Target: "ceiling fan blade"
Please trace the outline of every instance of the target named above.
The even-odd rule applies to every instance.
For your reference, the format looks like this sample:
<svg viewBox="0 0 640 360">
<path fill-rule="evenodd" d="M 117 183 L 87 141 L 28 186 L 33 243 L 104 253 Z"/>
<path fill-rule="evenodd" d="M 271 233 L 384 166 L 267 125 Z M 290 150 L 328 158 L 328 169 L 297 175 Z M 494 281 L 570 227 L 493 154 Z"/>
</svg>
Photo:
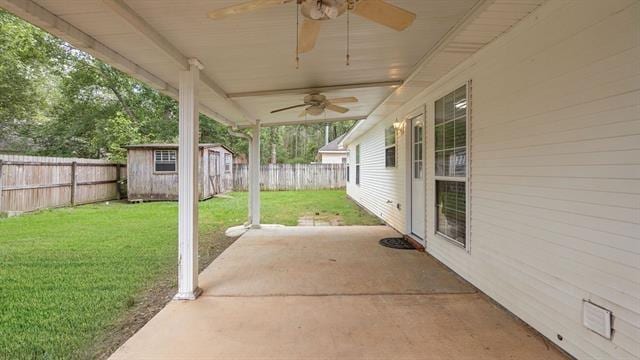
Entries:
<svg viewBox="0 0 640 360">
<path fill-rule="evenodd" d="M 353 103 L 358 102 L 358 99 L 355 97 L 344 97 L 340 98 L 330 99 L 328 101 L 331 103 L 335 104 L 344 103 Z"/>
<path fill-rule="evenodd" d="M 304 110 L 300 113 L 298 117 L 305 117 L 307 115 L 307 111 L 306 109 Z"/>
<path fill-rule="evenodd" d="M 269 113 L 275 113 L 283 111 L 300 107 L 307 106 L 307 104 L 297 104 L 299 105 L 295 105 L 287 107 L 274 110 L 273 110 Z"/>
<path fill-rule="evenodd" d="M 229 6 L 221 9 L 210 11 L 207 16 L 212 19 L 220 19 L 228 16 L 237 15 L 269 7 L 285 4 L 290 2 L 294 0 L 255 0 L 247 2 L 241 4 Z"/>
<path fill-rule="evenodd" d="M 349 111 L 349 109 L 347 108 L 336 105 L 331 104 L 327 104 L 326 107 L 326 109 L 334 111 L 334 112 L 345 113 Z"/>
<path fill-rule="evenodd" d="M 416 14 L 393 5 L 381 0 L 360 0 L 357 4 L 354 10 L 354 13 L 367 19 L 398 31 L 402 31 L 412 24 L 416 17 Z"/>
<path fill-rule="evenodd" d="M 321 21 L 310 20 L 305 18 L 301 28 L 299 43 L 299 52 L 304 53 L 312 50 L 315 46 L 316 41 L 321 27 Z"/>
</svg>

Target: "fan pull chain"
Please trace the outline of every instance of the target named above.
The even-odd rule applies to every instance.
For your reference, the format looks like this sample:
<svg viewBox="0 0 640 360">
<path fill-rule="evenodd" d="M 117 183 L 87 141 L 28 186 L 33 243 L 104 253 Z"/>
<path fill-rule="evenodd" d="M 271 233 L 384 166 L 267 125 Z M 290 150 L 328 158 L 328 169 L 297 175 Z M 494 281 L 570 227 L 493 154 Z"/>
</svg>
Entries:
<svg viewBox="0 0 640 360">
<path fill-rule="evenodd" d="M 296 69 L 299 69 L 299 20 L 299 16 L 300 12 L 299 9 L 300 5 L 300 1 L 296 1 L 296 52 Z"/>
<path fill-rule="evenodd" d="M 352 0 L 347 0 L 347 38 L 346 59 L 346 66 L 350 66 L 350 13 L 352 4 Z"/>
</svg>

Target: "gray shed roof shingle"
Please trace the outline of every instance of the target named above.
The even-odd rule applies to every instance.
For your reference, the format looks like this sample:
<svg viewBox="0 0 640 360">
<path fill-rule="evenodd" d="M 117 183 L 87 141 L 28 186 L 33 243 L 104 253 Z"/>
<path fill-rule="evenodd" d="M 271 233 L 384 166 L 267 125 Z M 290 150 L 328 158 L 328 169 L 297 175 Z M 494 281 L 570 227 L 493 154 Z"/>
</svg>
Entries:
<svg viewBox="0 0 640 360">
<path fill-rule="evenodd" d="M 339 146 L 341 141 L 345 137 L 346 133 L 345 133 L 327 144 L 319 149 L 318 152 L 347 152 L 346 148 L 342 146 Z"/>
</svg>

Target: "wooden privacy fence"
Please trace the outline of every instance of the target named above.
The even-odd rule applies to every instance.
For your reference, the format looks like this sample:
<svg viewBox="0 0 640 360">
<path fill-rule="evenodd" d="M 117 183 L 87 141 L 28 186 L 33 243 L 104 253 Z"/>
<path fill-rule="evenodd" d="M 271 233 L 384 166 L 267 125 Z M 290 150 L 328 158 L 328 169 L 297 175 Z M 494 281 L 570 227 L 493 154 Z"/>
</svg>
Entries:
<svg viewBox="0 0 640 360">
<path fill-rule="evenodd" d="M 271 191 L 288 190 L 308 190 L 344 188 L 346 185 L 346 165 L 342 164 L 269 164 L 261 166 L 260 177 L 261 190 Z M 233 176 L 234 190 L 239 191 L 248 191 L 248 166 L 245 164 L 234 165 Z"/>
<path fill-rule="evenodd" d="M 44 157 L 13 155 L 0 155 L 0 212 L 21 212 L 47 208 L 75 205 L 117 199 L 121 197 L 119 182 L 126 177 L 126 166 L 102 160 L 75 158 Z"/>
</svg>

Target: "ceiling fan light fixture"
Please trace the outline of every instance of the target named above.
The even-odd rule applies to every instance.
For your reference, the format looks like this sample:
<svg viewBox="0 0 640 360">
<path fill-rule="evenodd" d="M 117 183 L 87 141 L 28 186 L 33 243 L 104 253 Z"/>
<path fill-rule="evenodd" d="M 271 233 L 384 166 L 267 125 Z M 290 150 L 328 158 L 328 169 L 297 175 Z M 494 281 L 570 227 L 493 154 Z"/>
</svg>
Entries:
<svg viewBox="0 0 640 360">
<path fill-rule="evenodd" d="M 314 20 L 318 20 L 324 17 L 324 13 L 321 7 L 312 6 L 309 11 L 309 16 Z"/>
<path fill-rule="evenodd" d="M 330 19 L 334 19 L 338 17 L 339 13 L 339 11 L 337 7 L 333 6 L 324 6 L 323 11 L 326 16 Z"/>
</svg>

